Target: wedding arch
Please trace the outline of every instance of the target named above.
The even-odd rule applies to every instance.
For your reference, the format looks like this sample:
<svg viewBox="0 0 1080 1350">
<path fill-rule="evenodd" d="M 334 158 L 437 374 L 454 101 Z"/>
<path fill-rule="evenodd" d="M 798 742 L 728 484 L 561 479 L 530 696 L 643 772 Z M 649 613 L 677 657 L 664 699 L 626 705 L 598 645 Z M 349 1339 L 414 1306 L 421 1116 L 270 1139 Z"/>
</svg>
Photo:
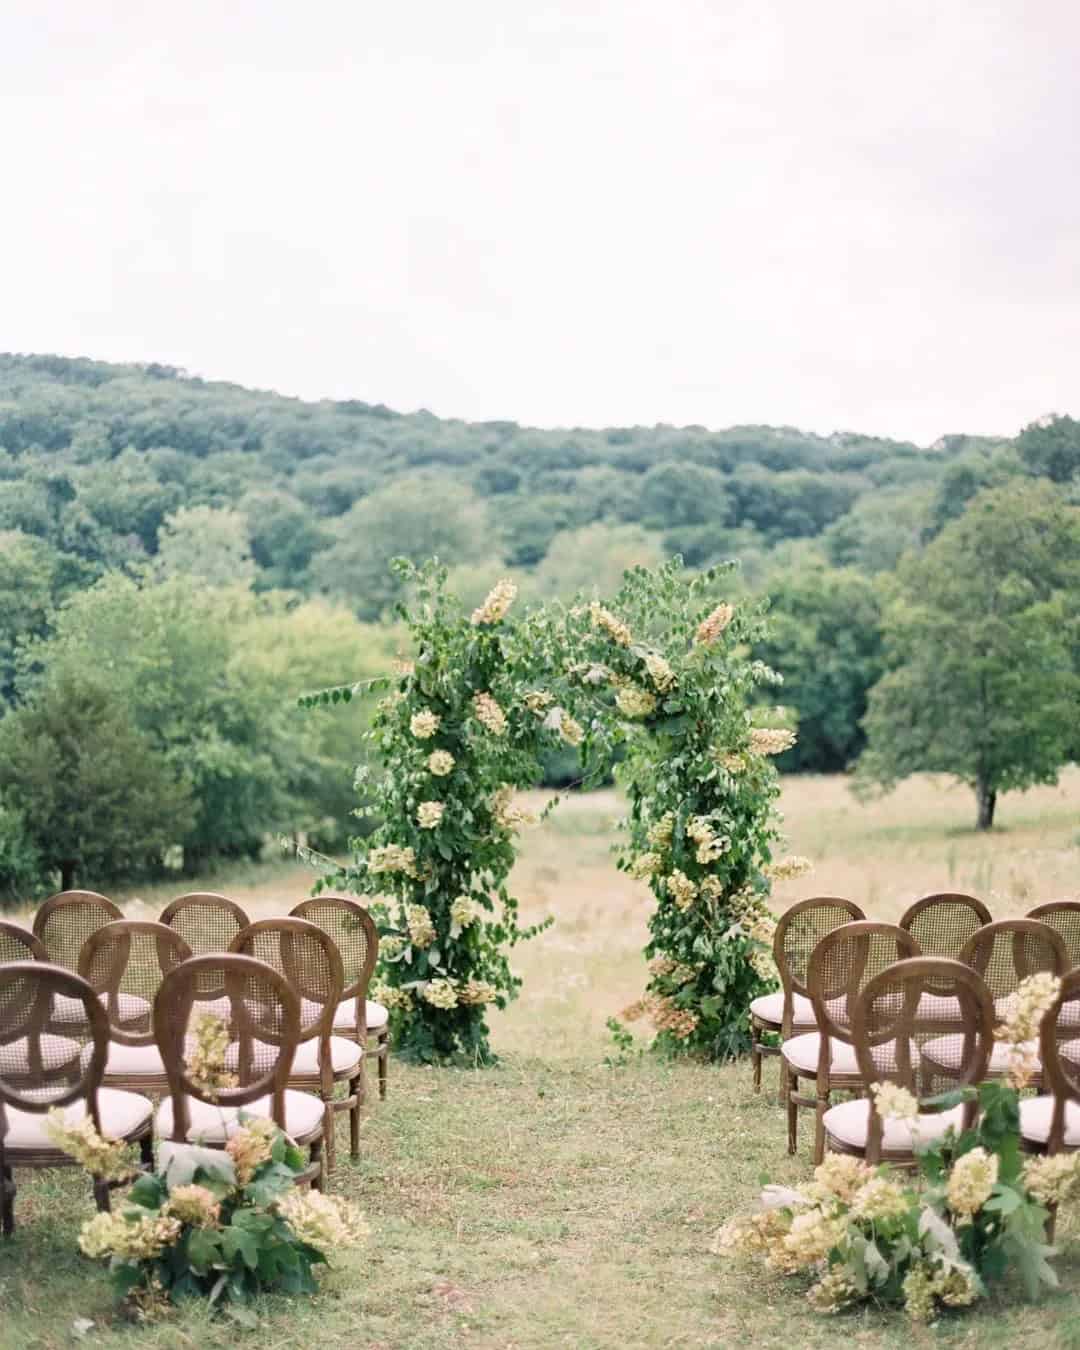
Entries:
<svg viewBox="0 0 1080 1350">
<path fill-rule="evenodd" d="M 548 926 L 522 927 L 508 884 L 521 828 L 532 822 L 514 792 L 539 783 L 543 751 L 559 742 L 579 747 L 587 773 L 601 772 L 622 749 L 618 772 L 629 799 L 629 814 L 616 865 L 650 885 L 656 902 L 649 924 L 647 985 L 641 1000 L 628 1014 L 648 1017 L 666 1049 L 725 1059 L 748 1048 L 750 1000 L 775 987 L 769 895 L 772 879 L 793 873 L 800 860 L 776 858 L 778 780 L 770 758 L 793 743 L 792 732 L 774 724 L 777 710 L 753 706 L 755 691 L 779 678 L 751 654 L 764 625 L 760 610 L 722 600 L 720 588 L 733 563 L 688 576 L 678 558 L 654 570 L 631 569 L 614 598 L 511 613 L 517 587 L 503 579 L 470 616 L 446 590 L 446 570 L 433 561 L 419 568 L 400 560 L 394 565 L 410 585 L 411 601 L 398 610 L 411 639 L 411 656 L 374 685 L 383 693 L 369 729 L 373 764 L 357 771 L 358 814 L 375 822 L 373 830 L 350 841 L 351 860 L 318 884 L 372 897 L 382 939 L 374 997 L 391 1007 L 398 1051 L 423 1061 L 490 1060 L 486 1006 L 504 1007 L 521 985 L 509 966 L 509 949 Z M 322 690 L 301 702 L 351 700 L 361 685 Z"/>
</svg>

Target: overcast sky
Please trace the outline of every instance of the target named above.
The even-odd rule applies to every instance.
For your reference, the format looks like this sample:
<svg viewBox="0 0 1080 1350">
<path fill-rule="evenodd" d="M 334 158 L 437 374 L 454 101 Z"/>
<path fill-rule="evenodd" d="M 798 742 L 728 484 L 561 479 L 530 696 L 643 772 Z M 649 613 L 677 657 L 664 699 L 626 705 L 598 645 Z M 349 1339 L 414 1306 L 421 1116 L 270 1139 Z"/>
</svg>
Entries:
<svg viewBox="0 0 1080 1350">
<path fill-rule="evenodd" d="M 310 397 L 353 397 L 451 416 L 565 424 L 769 422 L 933 440 L 944 432 L 1008 433 L 1048 410 L 1080 412 L 1080 5 L 1073 0 L 501 0 L 192 0 L 168 7 L 139 0 L 6 0 L 0 11 L 0 98 L 4 189 L 0 204 L 0 349 L 170 362 L 200 374 Z"/>
</svg>

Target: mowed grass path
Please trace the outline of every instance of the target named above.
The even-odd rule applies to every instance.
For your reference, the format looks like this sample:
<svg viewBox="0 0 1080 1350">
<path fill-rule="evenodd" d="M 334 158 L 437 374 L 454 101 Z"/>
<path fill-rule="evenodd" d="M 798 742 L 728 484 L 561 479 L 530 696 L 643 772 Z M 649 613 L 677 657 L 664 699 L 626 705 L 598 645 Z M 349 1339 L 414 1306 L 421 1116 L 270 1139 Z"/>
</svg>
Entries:
<svg viewBox="0 0 1080 1350">
<path fill-rule="evenodd" d="M 423 1070 L 394 1064 L 390 1099 L 367 1112 L 361 1163 L 340 1165 L 333 1186 L 361 1202 L 375 1230 L 370 1252 L 341 1261 L 316 1301 L 267 1300 L 255 1332 L 191 1307 L 152 1327 L 130 1328 L 113 1321 L 101 1273 L 74 1249 L 79 1223 L 92 1212 L 88 1188 L 73 1171 L 22 1176 L 16 1241 L 0 1246 L 0 1345 L 41 1349 L 73 1345 L 173 1347 L 228 1346 L 517 1347 L 826 1346 L 843 1338 L 857 1346 L 1080 1346 L 1080 1225 L 1060 1224 L 1062 1292 L 1038 1306 L 992 1304 L 914 1333 L 902 1320 L 868 1312 L 824 1320 L 806 1310 L 797 1285 L 711 1255 L 712 1234 L 727 1217 L 752 1207 L 762 1174 L 791 1183 L 810 1175 L 809 1155 L 786 1157 L 782 1113 L 772 1092 L 751 1094 L 748 1065 L 667 1064 L 642 1056 L 612 1067 L 603 1020 L 641 992 L 648 893 L 613 870 L 608 852 L 619 804 L 612 793 L 565 802 L 546 827 L 528 837 L 516 880 L 528 920 L 553 912 L 557 925 L 515 956 L 526 982 L 522 998 L 493 1024 L 502 1065 L 489 1071 Z M 1080 774 L 1070 773 L 1059 788 L 1002 801 L 1000 831 L 982 838 L 968 832 L 969 797 L 924 781 L 881 803 L 861 808 L 838 779 L 801 780 L 787 784 L 783 803 L 792 850 L 815 857 L 819 870 L 778 897 L 781 904 L 814 892 L 851 895 L 871 913 L 893 918 L 913 895 L 932 889 L 973 889 L 999 914 L 1019 912 L 1040 900 L 1080 892 Z M 283 867 L 209 880 L 258 913 L 287 909 L 309 878 Z M 142 898 L 152 910 L 172 892 L 167 888 Z M 81 1340 L 71 1329 L 79 1317 L 95 1324 Z M 767 1066 L 767 1085 L 775 1086 L 775 1061 Z"/>
</svg>

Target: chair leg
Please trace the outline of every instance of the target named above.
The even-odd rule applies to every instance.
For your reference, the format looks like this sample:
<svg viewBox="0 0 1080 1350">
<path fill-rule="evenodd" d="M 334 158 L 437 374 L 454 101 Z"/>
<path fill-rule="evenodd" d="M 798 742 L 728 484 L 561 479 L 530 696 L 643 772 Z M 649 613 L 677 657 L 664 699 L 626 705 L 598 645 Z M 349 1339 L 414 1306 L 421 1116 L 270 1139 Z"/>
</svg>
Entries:
<svg viewBox="0 0 1080 1350">
<path fill-rule="evenodd" d="M 360 1143 L 361 1110 L 364 1099 L 364 1089 L 362 1063 L 361 1069 L 357 1076 L 349 1085 L 354 1101 L 350 1111 L 350 1156 L 353 1161 L 359 1159 Z"/>
<path fill-rule="evenodd" d="M 760 1093 L 761 1089 L 762 1067 L 761 1042 L 761 1033 L 760 1028 L 756 1021 L 752 1020 L 751 1027 L 752 1086 L 755 1093 Z"/>
<path fill-rule="evenodd" d="M 793 1156 L 797 1151 L 798 1107 L 795 1098 L 798 1088 L 798 1075 L 792 1072 L 788 1074 L 787 1099 L 788 1153 Z"/>
<path fill-rule="evenodd" d="M 153 1131 L 151 1128 L 139 1141 L 141 1164 L 146 1171 L 150 1172 L 154 1171 Z"/>
<path fill-rule="evenodd" d="M 388 1062 L 390 1045 L 388 1028 L 382 1030 L 378 1037 L 378 1069 L 379 1091 L 380 1100 L 385 1100 L 387 1095 Z"/>
<path fill-rule="evenodd" d="M 93 1185 L 93 1192 L 96 1206 L 99 1212 L 106 1213 L 111 1211 L 110 1189 L 109 1184 L 106 1180 L 99 1178 L 94 1178 Z"/>
<path fill-rule="evenodd" d="M 331 1089 L 330 1095 L 322 1094 L 322 1099 L 324 1103 L 324 1134 L 323 1171 L 326 1176 L 332 1175 L 336 1162 L 336 1121 L 337 1113 L 335 1108 Z"/>
<path fill-rule="evenodd" d="M 814 1161 L 816 1167 L 824 1161 L 825 1145 L 825 1132 L 823 1120 L 825 1113 L 829 1106 L 829 1098 L 819 1096 L 815 1108 L 815 1128 Z"/>
<path fill-rule="evenodd" d="M 11 1237 L 14 1232 L 14 1208 L 16 1192 L 12 1169 L 4 1165 L 0 1171 L 0 1231 L 3 1237 Z"/>
</svg>

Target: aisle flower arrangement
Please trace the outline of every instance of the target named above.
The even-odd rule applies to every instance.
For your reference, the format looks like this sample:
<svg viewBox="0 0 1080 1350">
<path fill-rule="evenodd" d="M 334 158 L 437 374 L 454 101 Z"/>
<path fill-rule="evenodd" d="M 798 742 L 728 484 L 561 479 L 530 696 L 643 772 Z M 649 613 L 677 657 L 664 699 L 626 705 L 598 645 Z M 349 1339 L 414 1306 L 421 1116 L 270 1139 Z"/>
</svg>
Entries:
<svg viewBox="0 0 1080 1350">
<path fill-rule="evenodd" d="M 314 1294 L 318 1288 L 313 1271 L 335 1251 L 362 1245 L 368 1237 L 367 1223 L 346 1200 L 295 1185 L 306 1164 L 300 1152 L 271 1120 L 244 1117 L 223 1150 L 167 1144 L 168 1162 L 161 1172 L 137 1174 L 117 1213 L 99 1213 L 82 1226 L 78 1244 L 86 1257 L 108 1261 L 109 1276 L 116 1298 L 142 1319 L 163 1313 L 171 1302 L 186 1297 L 204 1297 L 214 1304 L 247 1304 L 259 1293 Z M 125 1150 L 101 1138 L 89 1122 L 68 1126 L 61 1111 L 53 1111 L 48 1124 L 52 1141 L 99 1177 L 117 1182 L 130 1179 L 133 1166 Z"/>
<path fill-rule="evenodd" d="M 1037 1036 L 1039 1021 L 1058 993 L 1058 978 L 1041 973 L 1026 980 L 1015 997 L 1012 1015 L 997 1034 L 1009 1044 L 1012 1066 L 1008 1079 L 944 1094 L 926 1103 L 945 1108 L 975 1098 L 979 1104 L 974 1128 L 950 1132 L 917 1152 L 918 1174 L 913 1178 L 890 1166 L 872 1167 L 854 1156 L 830 1154 L 815 1171 L 813 1181 L 797 1189 L 767 1185 L 759 1212 L 727 1223 L 716 1238 L 717 1253 L 753 1255 L 778 1274 L 814 1277 L 806 1299 L 815 1310 L 831 1314 L 866 1301 L 904 1308 L 913 1322 L 930 1322 L 943 1310 L 971 1306 L 1010 1271 L 1018 1275 L 1031 1299 L 1058 1281 L 1050 1260 L 1056 1253 L 1045 1237 L 1051 1211 L 1080 1192 L 1080 1152 L 1037 1157 L 1020 1152 L 1019 1091 L 1030 1078 L 1033 1063 L 1024 1049 Z M 875 1084 L 877 1109 L 885 1119 L 918 1120 L 919 1102 L 901 1086 Z"/>
</svg>

